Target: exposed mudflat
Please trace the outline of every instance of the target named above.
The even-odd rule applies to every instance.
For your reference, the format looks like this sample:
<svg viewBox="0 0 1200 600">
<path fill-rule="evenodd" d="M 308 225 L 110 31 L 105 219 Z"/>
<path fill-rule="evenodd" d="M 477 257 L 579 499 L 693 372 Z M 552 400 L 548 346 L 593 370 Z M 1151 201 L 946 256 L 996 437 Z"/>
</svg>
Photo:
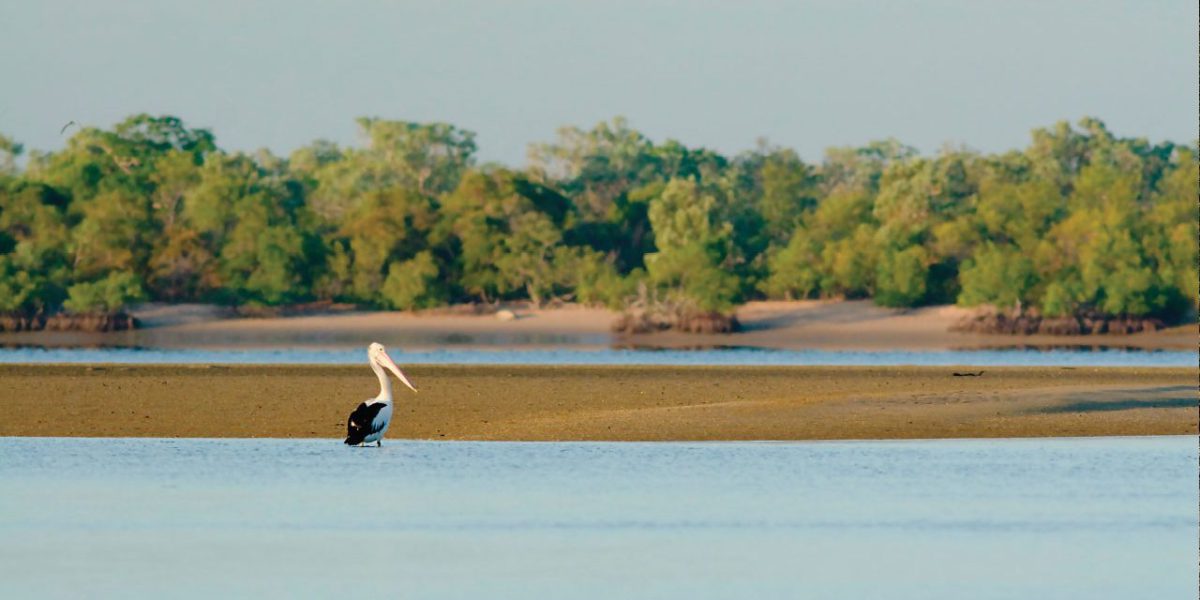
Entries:
<svg viewBox="0 0 1200 600">
<path fill-rule="evenodd" d="M 986 368 L 982 376 L 956 377 L 963 369 L 937 367 L 690 367 L 411 365 L 404 369 L 421 391 L 418 395 L 396 386 L 397 407 L 388 438 L 487 440 L 790 440 L 1082 436 L 1198 434 L 1197 370 L 1189 368 Z M 341 437 L 347 414 L 361 401 L 378 393 L 378 382 L 367 366 L 0 365 L 0 436 L 267 437 Z"/>
</svg>

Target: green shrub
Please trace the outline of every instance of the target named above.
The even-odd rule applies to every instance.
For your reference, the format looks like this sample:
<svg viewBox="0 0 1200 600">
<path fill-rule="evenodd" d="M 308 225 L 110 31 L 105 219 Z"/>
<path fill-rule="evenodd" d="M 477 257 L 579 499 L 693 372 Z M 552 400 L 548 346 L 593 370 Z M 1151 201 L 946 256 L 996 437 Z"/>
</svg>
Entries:
<svg viewBox="0 0 1200 600">
<path fill-rule="evenodd" d="M 112 312 L 121 310 L 131 303 L 146 299 L 141 281 L 135 274 L 128 272 L 113 272 L 99 281 L 78 283 L 68 288 L 68 298 L 62 305 L 69 311 L 78 313 L 95 312 Z"/>
<path fill-rule="evenodd" d="M 401 310 L 410 310 L 435 306 L 444 303 L 445 297 L 438 283 L 439 270 L 431 252 L 422 251 L 408 261 L 398 261 L 390 263 L 387 276 L 381 290 L 381 296 L 388 307 Z"/>
</svg>

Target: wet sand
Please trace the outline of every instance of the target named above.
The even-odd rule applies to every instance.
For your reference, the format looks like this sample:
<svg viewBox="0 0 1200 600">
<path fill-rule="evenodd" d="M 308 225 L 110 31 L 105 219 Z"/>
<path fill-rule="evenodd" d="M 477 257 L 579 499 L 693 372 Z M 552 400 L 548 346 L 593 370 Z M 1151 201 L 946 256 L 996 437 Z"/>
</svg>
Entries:
<svg viewBox="0 0 1200 600">
<path fill-rule="evenodd" d="M 397 411 L 388 438 L 487 440 L 735 440 L 894 439 L 1198 434 L 1197 370 L 1185 368 L 985 368 L 982 376 L 957 378 L 951 373 L 978 369 L 930 367 L 696 367 L 412 365 L 405 370 L 422 391 L 417 395 L 397 389 Z M 366 366 L 252 366 L 0 365 L 0 436 L 267 437 L 337 438 L 344 434 L 345 417 L 357 403 L 377 393 L 377 380 Z"/>
</svg>

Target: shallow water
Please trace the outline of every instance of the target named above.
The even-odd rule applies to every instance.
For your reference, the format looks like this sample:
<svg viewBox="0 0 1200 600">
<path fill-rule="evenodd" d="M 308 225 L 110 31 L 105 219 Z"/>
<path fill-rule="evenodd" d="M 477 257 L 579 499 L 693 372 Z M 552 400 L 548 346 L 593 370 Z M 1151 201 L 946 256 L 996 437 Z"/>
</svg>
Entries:
<svg viewBox="0 0 1200 600">
<path fill-rule="evenodd" d="M 775 350 L 751 348 L 731 348 L 692 350 L 643 350 L 554 348 L 532 349 L 445 349 L 412 351 L 395 348 L 389 351 L 396 361 L 405 364 L 452 363 L 457 364 L 669 365 L 837 365 L 890 366 L 905 365 L 928 366 L 968 365 L 981 366 L 1094 366 L 1195 367 L 1200 354 L 1186 351 L 1018 349 L 994 350 L 894 351 Z M 366 360 L 363 348 L 321 348 L 187 349 L 115 347 L 103 348 L 65 348 L 20 347 L 0 349 L 0 363 L 128 363 L 361 364 Z"/>
<path fill-rule="evenodd" d="M 349 449 L 331 440 L 181 440 L 0 438 L 0 597 L 292 595 L 439 598 L 697 598 L 712 597 L 865 598 L 1194 598 L 1197 575 L 1197 440 L 1193 437 L 713 444 L 385 442 L 383 449 Z"/>
</svg>

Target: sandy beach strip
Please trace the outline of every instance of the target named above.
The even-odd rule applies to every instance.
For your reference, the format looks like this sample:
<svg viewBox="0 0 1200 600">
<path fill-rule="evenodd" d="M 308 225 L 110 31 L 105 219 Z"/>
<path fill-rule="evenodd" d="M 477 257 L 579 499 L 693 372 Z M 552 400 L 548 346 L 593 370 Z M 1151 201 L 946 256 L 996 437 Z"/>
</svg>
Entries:
<svg viewBox="0 0 1200 600">
<path fill-rule="evenodd" d="M 94 333 L 37 331 L 0 333 L 0 347 L 25 345 L 55 347 L 124 346 L 160 348 L 363 347 L 372 340 L 405 349 L 574 347 L 598 349 L 612 347 L 681 348 L 744 346 L 760 348 L 869 351 L 1037 348 L 1120 348 L 1194 351 L 1200 341 L 1195 324 L 1130 335 L 1051 336 L 1047 335 L 991 335 L 950 331 L 951 327 L 971 311 L 950 305 L 898 310 L 876 306 L 868 300 L 751 302 L 736 309 L 744 330 L 737 333 L 704 335 L 667 332 L 633 335 L 614 335 L 610 329 L 618 314 L 604 309 L 571 305 L 555 308 L 512 307 L 514 319 L 502 320 L 493 315 L 454 314 L 445 311 L 405 312 L 356 312 L 272 318 L 229 318 L 228 311 L 207 305 L 156 305 L 135 311 L 144 328 L 132 331 Z"/>
<path fill-rule="evenodd" d="M 888 439 L 1198 434 L 1197 370 L 1189 368 L 984 368 L 981 377 L 955 377 L 964 368 L 938 367 L 697 367 L 413 365 L 406 370 L 422 392 L 397 392 L 398 406 L 388 438 L 451 440 L 753 440 Z M 337 438 L 344 434 L 345 417 L 357 403 L 377 393 L 377 380 L 366 366 L 274 366 L 0 365 L 0 436 Z"/>
</svg>

